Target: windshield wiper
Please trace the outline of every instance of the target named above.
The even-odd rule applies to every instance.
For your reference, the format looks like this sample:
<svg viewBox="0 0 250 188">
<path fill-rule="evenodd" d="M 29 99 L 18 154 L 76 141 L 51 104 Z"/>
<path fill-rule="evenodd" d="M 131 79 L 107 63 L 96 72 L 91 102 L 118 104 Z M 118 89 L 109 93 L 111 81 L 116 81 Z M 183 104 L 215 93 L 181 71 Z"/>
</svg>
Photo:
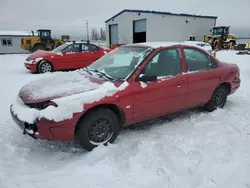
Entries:
<svg viewBox="0 0 250 188">
<path fill-rule="evenodd" d="M 95 72 L 100 75 L 106 78 L 111 81 L 115 80 L 116 79 L 112 77 L 103 72 L 100 71 L 96 69 L 91 69 L 91 71 Z"/>
<path fill-rule="evenodd" d="M 90 74 L 91 75 L 93 75 L 87 67 L 84 67 L 83 70 L 84 70 Z"/>
</svg>

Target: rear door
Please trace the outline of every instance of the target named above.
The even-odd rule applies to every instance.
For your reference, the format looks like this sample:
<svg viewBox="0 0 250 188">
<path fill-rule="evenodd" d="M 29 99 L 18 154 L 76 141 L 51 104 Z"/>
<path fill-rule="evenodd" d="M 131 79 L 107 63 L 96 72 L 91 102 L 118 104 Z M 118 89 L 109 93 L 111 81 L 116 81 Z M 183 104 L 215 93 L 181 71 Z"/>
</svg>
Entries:
<svg viewBox="0 0 250 188">
<path fill-rule="evenodd" d="M 178 48 L 169 48 L 160 51 L 152 58 L 139 75 L 146 74 L 157 75 L 158 78 L 156 82 L 148 82 L 146 83 L 137 81 L 133 82 L 134 117 L 134 121 L 140 121 L 164 115 L 168 113 L 174 112 L 182 109 L 186 107 L 187 95 L 187 83 L 186 74 L 182 74 L 181 68 L 182 60 L 181 62 L 180 52 Z"/>
<path fill-rule="evenodd" d="M 187 65 L 187 69 L 188 73 L 187 75 L 188 87 L 188 98 L 189 106 L 192 107 L 206 103 L 211 97 L 220 80 L 220 73 L 216 67 L 216 63 L 211 59 L 209 55 L 200 50 L 196 48 L 188 47 L 186 47 L 182 50 L 184 50 L 184 54 Z"/>
<path fill-rule="evenodd" d="M 80 44 L 78 43 L 74 43 L 68 46 L 63 50 L 64 52 L 54 58 L 55 66 L 57 70 L 69 69 L 73 69 L 78 68 L 78 64 L 79 64 L 81 60 L 80 51 Z"/>
</svg>

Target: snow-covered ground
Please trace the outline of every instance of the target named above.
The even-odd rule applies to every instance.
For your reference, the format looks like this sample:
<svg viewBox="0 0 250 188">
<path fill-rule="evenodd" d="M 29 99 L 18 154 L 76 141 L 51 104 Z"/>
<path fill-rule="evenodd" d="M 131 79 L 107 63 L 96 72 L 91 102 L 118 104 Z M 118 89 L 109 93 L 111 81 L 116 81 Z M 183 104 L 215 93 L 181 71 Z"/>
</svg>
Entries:
<svg viewBox="0 0 250 188">
<path fill-rule="evenodd" d="M 99 147 L 89 153 L 74 149 L 72 143 L 51 142 L 38 140 L 22 135 L 22 131 L 13 122 L 9 114 L 9 105 L 14 100 L 20 88 L 27 82 L 46 76 L 31 73 L 25 69 L 23 65 L 26 55 L 0 55 L 0 96 L 1 102 L 0 125 L 0 188 L 66 188 L 70 187 L 75 188 L 81 187 L 92 188 L 106 187 L 111 188 L 136 188 L 145 187 L 152 188 L 156 187 L 163 188 L 211 188 L 215 187 L 222 188 L 245 188 L 250 187 L 250 114 L 250 90 L 249 86 L 250 80 L 250 56 L 236 56 L 235 52 L 226 51 L 217 53 L 217 57 L 225 61 L 237 63 L 241 70 L 242 86 L 234 95 L 229 97 L 228 102 L 224 109 L 209 113 L 194 110 L 186 111 L 166 120 L 157 120 L 131 128 L 126 129 L 121 132 L 116 142 L 108 147 Z"/>
</svg>

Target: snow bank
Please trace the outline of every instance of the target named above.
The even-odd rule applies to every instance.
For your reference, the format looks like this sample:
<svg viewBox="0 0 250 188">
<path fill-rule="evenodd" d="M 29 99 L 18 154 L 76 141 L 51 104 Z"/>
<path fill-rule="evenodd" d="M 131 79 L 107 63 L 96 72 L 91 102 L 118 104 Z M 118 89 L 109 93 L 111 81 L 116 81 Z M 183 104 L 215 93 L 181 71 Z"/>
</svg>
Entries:
<svg viewBox="0 0 250 188">
<path fill-rule="evenodd" d="M 75 188 L 81 187 L 92 188 L 155 188 L 246 188 L 250 187 L 250 146 L 250 118 L 249 114 L 250 108 L 250 90 L 249 86 L 250 80 L 250 56 L 244 55 L 240 56 L 231 51 L 217 51 L 217 57 L 223 61 L 236 63 L 240 68 L 242 81 L 240 89 L 235 93 L 228 97 L 228 101 L 224 109 L 217 110 L 212 113 L 203 112 L 198 109 L 185 111 L 177 115 L 171 116 L 164 120 L 156 120 L 142 123 L 132 129 L 121 130 L 116 142 L 106 147 L 99 147 L 88 153 L 73 148 L 73 144 L 62 142 L 52 142 L 37 140 L 22 135 L 22 132 L 11 119 L 9 112 L 9 105 L 22 85 L 41 77 L 47 77 L 47 74 L 31 74 L 22 67 L 26 56 L 18 55 L 8 55 L 0 56 L 0 63 L 2 67 L 0 71 L 0 83 L 1 89 L 0 96 L 1 100 L 0 127 L 0 188 L 49 188 L 53 187 L 64 188 L 70 187 Z"/>
<path fill-rule="evenodd" d="M 113 83 L 109 82 L 105 82 L 104 84 L 100 85 L 94 89 L 82 92 L 83 93 L 69 95 L 69 96 L 58 98 L 50 101 L 57 103 L 58 107 L 51 105 L 46 108 L 42 110 L 38 110 L 36 109 L 30 108 L 23 103 L 23 102 L 18 95 L 16 102 L 13 104 L 12 109 L 14 113 L 20 120 L 25 121 L 29 123 L 34 123 L 38 119 L 45 118 L 52 121 L 59 122 L 68 119 L 72 118 L 74 113 L 83 112 L 85 104 L 89 104 L 100 100 L 108 96 L 111 96 L 124 89 L 129 85 L 126 81 L 117 88 Z M 76 83 L 79 83 L 79 80 L 76 79 Z M 56 89 L 52 91 L 58 92 Z M 45 95 L 48 93 L 44 93 Z M 39 94 L 39 87 L 38 92 Z M 54 83 L 51 84 L 54 85 Z M 46 92 L 48 91 L 43 91 Z"/>
</svg>

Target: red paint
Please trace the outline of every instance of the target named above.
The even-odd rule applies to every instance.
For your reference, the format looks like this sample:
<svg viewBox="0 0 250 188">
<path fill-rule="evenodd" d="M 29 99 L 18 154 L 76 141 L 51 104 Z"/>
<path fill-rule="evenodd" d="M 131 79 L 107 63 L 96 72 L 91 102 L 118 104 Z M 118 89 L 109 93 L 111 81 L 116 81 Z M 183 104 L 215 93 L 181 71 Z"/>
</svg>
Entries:
<svg viewBox="0 0 250 188">
<path fill-rule="evenodd" d="M 39 50 L 31 54 L 26 60 L 31 61 L 34 63 L 32 64 L 25 63 L 25 67 L 30 70 L 33 71 L 37 71 L 38 64 L 44 60 L 49 61 L 53 66 L 53 71 L 74 69 L 83 68 L 89 65 L 107 53 L 111 51 L 111 49 L 105 49 L 99 46 L 90 43 L 88 44 L 93 45 L 98 48 L 98 51 L 82 52 L 81 51 L 81 47 L 78 53 L 64 53 L 62 48 L 61 53 L 57 54 L 52 51 L 47 51 Z M 75 44 L 86 44 L 88 43 L 80 42 L 75 42 Z M 66 45 L 64 49 L 71 45 L 72 43 L 68 44 L 70 45 Z M 37 61 L 35 60 L 38 58 L 42 58 L 41 60 Z"/>
<path fill-rule="evenodd" d="M 99 101 L 84 105 L 84 112 L 73 114 L 73 118 L 60 122 L 55 122 L 44 119 L 37 122 L 39 135 L 40 139 L 59 140 L 73 140 L 75 126 L 81 116 L 89 110 L 99 105 L 108 104 L 116 105 L 125 115 L 125 122 L 123 126 L 127 126 L 131 124 L 135 123 L 182 110 L 194 107 L 207 103 L 211 99 L 212 94 L 219 85 L 223 83 L 228 83 L 231 87 L 231 94 L 235 92 L 240 86 L 239 70 L 237 65 L 233 64 L 226 64 L 221 62 L 212 55 L 199 48 L 191 47 L 207 54 L 216 63 L 217 68 L 209 70 L 197 72 L 187 73 L 187 68 L 185 56 L 183 51 L 183 47 L 190 47 L 188 46 L 174 46 L 179 48 L 181 52 L 182 66 L 182 74 L 168 80 L 159 80 L 156 82 L 147 83 L 147 87 L 143 88 L 136 79 L 140 72 L 157 52 L 163 49 L 171 48 L 172 47 L 160 48 L 153 51 L 145 60 L 127 81 L 129 83 L 128 87 L 112 96 L 107 96 Z M 118 81 L 115 85 L 119 85 Z"/>
</svg>

